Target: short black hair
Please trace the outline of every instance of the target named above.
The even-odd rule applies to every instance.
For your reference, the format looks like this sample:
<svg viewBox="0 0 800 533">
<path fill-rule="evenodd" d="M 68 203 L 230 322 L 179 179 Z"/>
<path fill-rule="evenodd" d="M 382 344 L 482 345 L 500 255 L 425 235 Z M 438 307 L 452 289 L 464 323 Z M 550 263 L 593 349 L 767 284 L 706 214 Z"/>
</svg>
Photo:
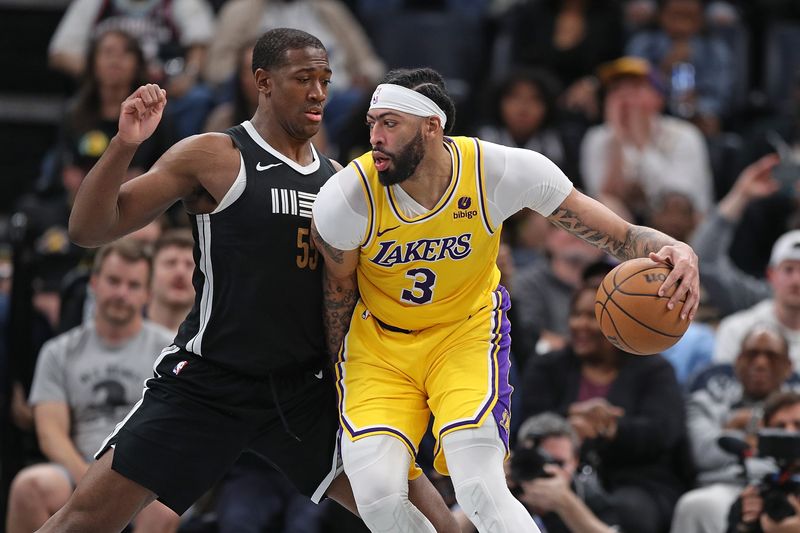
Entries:
<svg viewBox="0 0 800 533">
<path fill-rule="evenodd" d="M 552 125 L 556 118 L 557 108 L 557 99 L 562 90 L 560 82 L 551 71 L 541 68 L 516 67 L 503 78 L 495 82 L 494 86 L 488 92 L 488 99 L 484 105 L 487 118 L 491 120 L 496 124 L 503 124 L 501 108 L 503 100 L 510 95 L 518 84 L 529 84 L 535 87 L 545 108 L 545 114 L 540 127 L 547 127 Z"/>
<path fill-rule="evenodd" d="M 771 427 L 772 419 L 778 411 L 788 408 L 800 403 L 800 394 L 792 391 L 779 391 L 771 394 L 764 403 L 763 422 L 766 427 Z"/>
<path fill-rule="evenodd" d="M 388 72 L 380 83 L 385 84 L 393 84 L 411 89 L 429 98 L 443 110 L 446 117 L 445 134 L 451 132 L 455 123 L 456 113 L 454 102 L 447 92 L 445 82 L 441 75 L 433 69 L 427 68 L 403 69 L 395 69 Z"/>
<path fill-rule="evenodd" d="M 287 51 L 310 47 L 327 51 L 319 39 L 308 33 L 300 30 L 288 28 L 277 28 L 264 33 L 256 42 L 253 53 L 252 69 L 253 73 L 259 68 L 266 70 L 283 67 L 288 63 Z"/>
</svg>

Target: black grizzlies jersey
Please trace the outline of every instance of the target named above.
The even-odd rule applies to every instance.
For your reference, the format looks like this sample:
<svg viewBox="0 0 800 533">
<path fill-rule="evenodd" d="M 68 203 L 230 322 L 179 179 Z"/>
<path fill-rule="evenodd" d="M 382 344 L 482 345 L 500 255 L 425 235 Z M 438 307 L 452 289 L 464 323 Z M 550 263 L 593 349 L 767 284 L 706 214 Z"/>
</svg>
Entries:
<svg viewBox="0 0 800 533">
<path fill-rule="evenodd" d="M 196 296 L 193 308 L 179 330 L 175 343 L 190 352 L 233 370 L 257 377 L 291 366 L 308 365 L 324 359 L 326 352 L 322 319 L 322 260 L 312 243 L 310 232 L 312 205 L 320 188 L 335 171 L 330 160 L 313 151 L 315 161 L 304 167 L 279 153 L 262 139 L 250 122 L 247 121 L 227 131 L 240 151 L 243 163 L 236 181 L 213 213 L 192 216 L 195 268 L 193 279 Z"/>
</svg>

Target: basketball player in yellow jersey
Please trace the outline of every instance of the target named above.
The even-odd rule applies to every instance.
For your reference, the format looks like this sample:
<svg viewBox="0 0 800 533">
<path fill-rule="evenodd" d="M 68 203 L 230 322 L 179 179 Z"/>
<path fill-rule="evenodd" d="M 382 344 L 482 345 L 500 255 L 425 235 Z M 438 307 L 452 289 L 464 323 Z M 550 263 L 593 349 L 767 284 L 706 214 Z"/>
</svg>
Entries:
<svg viewBox="0 0 800 533">
<path fill-rule="evenodd" d="M 338 354 L 336 369 L 342 439 L 342 458 L 362 518 L 372 531 L 431 532 L 433 527 L 408 500 L 408 470 L 416 474 L 413 460 L 431 414 L 434 418 L 435 468 L 452 477 L 458 502 L 480 532 L 538 532 L 529 514 L 507 489 L 503 469 L 508 441 L 510 387 L 508 382 L 510 329 L 506 314 L 511 305 L 495 264 L 502 221 L 525 206 L 540 212 L 556 224 L 624 260 L 644 256 L 674 265 L 661 290 L 681 282 L 667 305 L 674 306 L 685 295 L 682 317 L 691 320 L 697 308 L 699 288 L 697 258 L 689 246 L 652 229 L 628 224 L 602 205 L 575 190 L 564 174 L 544 156 L 528 150 L 508 148 L 470 138 L 443 136 L 454 120 L 454 107 L 440 75 L 429 69 L 391 71 L 374 92 L 367 118 L 373 151 L 357 159 L 332 177 L 321 190 L 313 207 L 312 233 L 325 258 L 325 309 L 329 349 Z"/>
</svg>

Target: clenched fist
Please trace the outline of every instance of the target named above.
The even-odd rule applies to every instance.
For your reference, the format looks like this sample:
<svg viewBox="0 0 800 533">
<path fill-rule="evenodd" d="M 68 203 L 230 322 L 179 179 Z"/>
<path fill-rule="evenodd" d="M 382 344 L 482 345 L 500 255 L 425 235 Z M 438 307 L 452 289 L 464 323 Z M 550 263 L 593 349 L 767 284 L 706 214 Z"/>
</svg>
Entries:
<svg viewBox="0 0 800 533">
<path fill-rule="evenodd" d="M 148 84 L 140 87 L 121 104 L 121 111 L 119 120 L 118 133 L 119 138 L 126 143 L 139 144 L 151 136 L 160 122 L 163 111 L 167 101 L 166 91 L 155 84 Z"/>
</svg>

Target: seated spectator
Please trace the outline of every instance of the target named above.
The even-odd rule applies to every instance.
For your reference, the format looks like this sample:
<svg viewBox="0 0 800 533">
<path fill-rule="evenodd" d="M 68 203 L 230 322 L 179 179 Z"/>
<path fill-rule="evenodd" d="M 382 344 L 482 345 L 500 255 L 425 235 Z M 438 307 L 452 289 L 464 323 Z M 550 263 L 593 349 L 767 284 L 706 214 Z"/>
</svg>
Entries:
<svg viewBox="0 0 800 533">
<path fill-rule="evenodd" d="M 712 304 L 719 309 L 723 317 L 754 305 L 772 296 L 772 289 L 768 281 L 750 275 L 740 270 L 733 262 L 729 255 L 729 251 L 737 224 L 739 224 L 746 209 L 753 201 L 771 196 L 779 189 L 779 185 L 772 175 L 772 171 L 779 161 L 775 154 L 768 154 L 743 170 L 732 188 L 713 210 L 709 213 L 698 227 L 691 240 L 691 244 L 698 256 L 701 274 L 701 284 L 708 293 Z"/>
<path fill-rule="evenodd" d="M 673 518 L 671 533 L 711 533 L 725 530 L 729 509 L 744 486 L 746 481 L 738 459 L 718 446 L 718 438 L 733 430 L 755 444 L 756 432 L 760 425 L 764 402 L 769 395 L 791 386 L 787 380 L 793 375 L 794 387 L 800 387 L 800 378 L 793 374 L 786 339 L 775 327 L 759 325 L 750 330 L 745 336 L 735 363 L 733 377 L 723 372 L 729 365 L 704 372 L 705 385 L 692 393 L 687 403 L 687 419 L 691 448 L 698 473 L 697 480 L 701 487 L 685 493 L 678 502 Z"/>
<path fill-rule="evenodd" d="M 643 58 L 658 68 L 665 80 L 672 80 L 666 85 L 670 113 L 695 122 L 706 135 L 716 135 L 720 130 L 720 121 L 727 111 L 731 100 L 734 74 L 732 52 L 723 40 L 703 32 L 705 21 L 703 0 L 662 0 L 659 15 L 659 26 L 656 30 L 642 32 L 634 36 L 627 45 L 626 54 Z"/>
<path fill-rule="evenodd" d="M 195 264 L 193 254 L 194 241 L 190 230 L 186 229 L 167 230 L 154 244 L 153 255 L 153 270 L 150 300 L 146 307 L 146 315 L 148 319 L 175 333 L 190 311 L 195 299 L 195 292 L 192 280 Z"/>
<path fill-rule="evenodd" d="M 789 488 L 772 490 L 781 493 L 780 499 L 785 503 L 788 513 L 778 517 L 776 511 L 784 511 L 772 502 L 769 510 L 761 492 L 762 484 L 750 484 L 742 493 L 731 509 L 728 521 L 727 533 L 794 533 L 800 530 L 800 499 L 796 491 Z M 793 392 L 784 392 L 775 394 L 768 399 L 764 407 L 763 424 L 766 428 L 775 428 L 777 435 L 800 436 L 800 394 Z M 784 460 L 780 461 L 783 476 L 796 476 L 799 468 L 797 458 L 788 461 Z M 760 440 L 759 447 L 764 444 Z"/>
<path fill-rule="evenodd" d="M 558 165 L 573 182 L 580 186 L 574 164 L 577 155 L 565 141 L 562 132 L 558 130 L 556 99 L 559 93 L 558 81 L 547 71 L 539 69 L 517 69 L 500 81 L 491 93 L 487 119 L 487 123 L 478 130 L 478 136 L 483 140 L 507 146 L 525 148 L 541 153 Z"/>
<path fill-rule="evenodd" d="M 587 192 L 596 199 L 608 196 L 619 198 L 638 218 L 646 215 L 648 205 L 666 191 L 682 192 L 690 198 L 698 213 L 705 213 L 711 206 L 713 195 L 713 183 L 706 143 L 700 131 L 688 121 L 662 114 L 664 101 L 662 84 L 648 62 L 639 58 L 624 57 L 602 66 L 598 72 L 606 90 L 605 107 L 605 123 L 591 128 L 586 134 L 582 143 L 580 158 L 581 175 Z"/>
<path fill-rule="evenodd" d="M 33 406 L 37 433 L 41 449 L 50 462 L 23 469 L 16 477 L 11 487 L 6 528 L 9 533 L 28 533 L 37 529 L 66 502 L 77 483 L 86 472 L 93 454 L 141 397 L 143 382 L 151 376 L 155 355 L 171 342 L 169 331 L 142 319 L 142 312 L 148 297 L 151 266 L 149 257 L 141 246 L 132 241 L 118 241 L 103 248 L 97 255 L 91 282 L 97 301 L 94 320 L 56 337 L 44 345 L 39 358 L 29 401 Z M 137 517 L 134 532 L 164 532 L 176 530 L 179 518 L 161 503 L 153 502 Z"/>
<path fill-rule="evenodd" d="M 733 314 L 721 321 L 718 331 L 714 357 L 715 362 L 732 362 L 738 352 L 738 348 L 741 344 L 744 334 L 756 324 L 763 323 L 770 324 L 778 328 L 788 341 L 790 358 L 796 368 L 800 368 L 800 230 L 794 230 L 785 234 L 774 244 L 767 273 L 769 283 L 772 288 L 773 298 L 762 301 L 747 309 Z"/>
<path fill-rule="evenodd" d="M 692 198 L 683 192 L 664 190 L 661 194 L 654 198 L 648 210 L 648 225 L 682 242 L 689 242 L 701 217 L 695 208 Z"/>
<path fill-rule="evenodd" d="M 386 69 L 375 53 L 363 29 L 344 3 L 339 0 L 297 0 L 290 2 L 263 0 L 229 0 L 220 12 L 216 32 L 210 48 L 205 76 L 208 82 L 215 85 L 223 83 L 235 72 L 239 58 L 238 53 L 249 42 L 254 41 L 265 31 L 280 27 L 289 27 L 306 31 L 319 38 L 327 50 L 330 64 L 335 76 L 329 90 L 324 119 L 329 138 L 334 141 L 355 106 L 359 103 L 363 96 L 372 90 Z"/>
<path fill-rule="evenodd" d="M 512 64 L 545 68 L 555 73 L 564 89 L 563 106 L 593 123 L 599 116 L 596 81 L 592 75 L 599 65 L 622 54 L 624 38 L 620 5 L 618 1 L 596 2 L 579 2 L 564 0 L 530 0 L 523 2 L 510 13 L 512 24 L 511 36 Z"/>
<path fill-rule="evenodd" d="M 27 240 L 33 243 L 36 253 L 34 257 L 47 256 L 48 281 L 52 284 L 49 293 L 58 294 L 62 279 L 85 258 L 87 252 L 71 243 L 67 231 L 69 215 L 75 195 L 86 174 L 98 160 L 116 133 L 121 104 L 129 94 L 145 81 L 145 65 L 142 51 L 135 39 L 123 31 L 109 30 L 90 43 L 87 59 L 88 69 L 78 93 L 69 106 L 61 124 L 59 138 L 54 152 L 56 161 L 50 173 L 43 177 L 39 192 L 21 197 L 17 210 L 25 215 Z M 171 136 L 168 121 L 159 125 L 154 135 L 142 143 L 131 163 L 128 176 L 132 177 L 148 170 L 169 145 Z"/>
<path fill-rule="evenodd" d="M 517 498 L 536 516 L 543 533 L 610 533 L 617 531 L 618 519 L 615 511 L 591 467 L 580 464 L 580 440 L 571 425 L 564 418 L 552 413 L 541 413 L 523 422 L 518 435 L 518 442 L 511 460 L 512 483 L 516 485 Z M 540 458 L 548 463 L 533 478 L 528 471 Z M 526 453 L 535 452 L 537 459 L 527 459 Z"/>
<path fill-rule="evenodd" d="M 133 89 L 143 82 L 144 65 L 141 50 L 135 40 L 123 31 L 109 31 L 92 42 L 88 57 L 90 68 L 78 93 L 63 118 L 58 142 L 53 153 L 55 162 L 41 180 L 35 193 L 21 197 L 16 207 L 17 231 L 19 254 L 29 262 L 21 272 L 22 278 L 29 275 L 38 286 L 34 287 L 37 293 L 58 294 L 62 277 L 85 258 L 85 251 L 71 243 L 67 231 L 68 220 L 74 198 L 83 179 L 105 150 L 111 138 L 116 132 L 121 103 Z M 132 162 L 133 172 L 138 173 L 148 169 L 166 147 L 164 135 L 160 133 L 144 143 Z M 57 303 L 49 309 L 59 309 Z"/>
<path fill-rule="evenodd" d="M 92 268 L 93 249 L 86 255 L 81 263 L 65 275 L 61 285 L 61 307 L 59 332 L 63 332 L 78 326 L 86 320 L 90 320 L 94 312 L 94 296 L 89 285 Z M 135 241 L 151 250 L 164 231 L 167 224 L 167 215 L 161 215 L 160 217 L 128 235 L 127 238 Z"/>
<path fill-rule="evenodd" d="M 581 284 L 583 270 L 589 265 L 599 260 L 603 255 L 602 251 L 564 230 L 550 226 L 547 230 L 545 245 L 547 253 L 547 261 L 541 261 L 517 272 L 513 281 L 513 294 L 515 305 L 515 340 L 514 351 L 516 356 L 524 360 L 533 355 L 564 348 L 567 339 L 570 302 L 576 288 Z M 529 340 L 538 336 L 537 346 L 531 346 Z"/>
<path fill-rule="evenodd" d="M 78 184 L 100 157 L 117 131 L 121 104 L 135 89 L 147 82 L 147 66 L 143 52 L 138 42 L 132 35 L 121 30 L 108 30 L 91 40 L 86 58 L 87 70 L 76 96 L 70 105 L 62 122 L 58 149 L 64 151 L 62 158 L 65 162 L 64 174 L 70 173 L 68 178 Z M 147 171 L 170 145 L 173 137 L 169 121 L 159 126 L 153 136 L 144 141 L 135 155 L 128 170 L 128 176 L 133 177 Z"/>
<path fill-rule="evenodd" d="M 584 285 L 576 291 L 571 304 L 569 320 L 570 340 L 565 349 L 528 360 L 522 381 L 522 417 L 550 411 L 566 417 L 583 441 L 583 457 L 596 457 L 599 475 L 617 513 L 623 532 L 658 533 L 668 528 L 674 504 L 685 489 L 690 468 L 683 459 L 686 445 L 685 413 L 682 393 L 670 364 L 659 355 L 643 357 L 628 355 L 614 347 L 602 334 L 594 314 L 596 285 Z"/>
<path fill-rule="evenodd" d="M 198 81 L 204 65 L 207 47 L 213 35 L 214 13 L 206 0 L 149 0 L 145 1 L 115 0 L 75 0 L 68 7 L 53 36 L 49 46 L 50 65 L 77 78 L 81 77 L 90 66 L 85 60 L 90 41 L 110 30 L 121 30 L 135 37 L 144 52 L 148 81 L 161 84 L 171 97 L 165 113 L 173 118 L 179 139 L 199 132 L 212 101 L 211 92 Z"/>
</svg>

